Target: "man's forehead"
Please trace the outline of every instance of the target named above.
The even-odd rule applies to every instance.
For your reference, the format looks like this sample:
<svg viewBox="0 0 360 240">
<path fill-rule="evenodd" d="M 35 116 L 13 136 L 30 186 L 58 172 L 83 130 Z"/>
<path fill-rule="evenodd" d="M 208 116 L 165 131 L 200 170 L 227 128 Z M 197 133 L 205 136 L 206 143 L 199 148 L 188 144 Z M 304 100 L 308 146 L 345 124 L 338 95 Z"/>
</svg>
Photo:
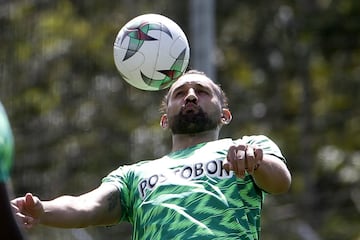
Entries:
<svg viewBox="0 0 360 240">
<path fill-rule="evenodd" d="M 186 74 L 182 76 L 176 81 L 175 81 L 170 90 L 171 90 L 186 84 L 197 84 L 214 86 L 215 85 L 213 81 L 206 76 L 201 74 Z"/>
</svg>

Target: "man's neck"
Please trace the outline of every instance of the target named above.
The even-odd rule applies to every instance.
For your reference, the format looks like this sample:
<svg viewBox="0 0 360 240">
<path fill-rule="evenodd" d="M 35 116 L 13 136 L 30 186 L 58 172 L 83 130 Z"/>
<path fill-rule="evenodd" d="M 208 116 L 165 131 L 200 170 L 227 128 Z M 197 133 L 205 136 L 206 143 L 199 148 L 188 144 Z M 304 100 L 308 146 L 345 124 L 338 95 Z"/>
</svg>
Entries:
<svg viewBox="0 0 360 240">
<path fill-rule="evenodd" d="M 205 142 L 213 141 L 218 139 L 219 133 L 218 129 L 215 130 L 207 131 L 199 133 L 187 134 L 174 134 L 172 137 L 172 144 L 173 142 L 172 152 L 180 150 Z"/>
</svg>

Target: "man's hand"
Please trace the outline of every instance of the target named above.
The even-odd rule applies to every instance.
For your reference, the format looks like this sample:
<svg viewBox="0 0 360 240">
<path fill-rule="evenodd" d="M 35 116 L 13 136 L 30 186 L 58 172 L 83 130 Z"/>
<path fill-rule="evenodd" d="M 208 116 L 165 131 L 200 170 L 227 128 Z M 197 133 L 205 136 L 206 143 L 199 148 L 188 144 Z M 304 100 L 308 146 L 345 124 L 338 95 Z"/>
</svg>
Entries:
<svg viewBox="0 0 360 240">
<path fill-rule="evenodd" d="M 34 196 L 30 193 L 27 193 L 24 197 L 20 197 L 15 199 L 11 201 L 11 204 L 17 218 L 22 225 L 26 228 L 30 228 L 39 223 L 41 217 L 44 213 L 44 209 L 42 203 L 39 199 L 38 197 Z"/>
<path fill-rule="evenodd" d="M 119 191 L 115 185 L 106 183 L 99 186 L 99 187 L 91 191 L 78 196 L 63 195 L 51 200 L 45 201 L 41 201 L 39 198 L 28 193 L 23 197 L 17 198 L 11 201 L 12 207 L 20 223 L 24 225 L 25 228 L 30 228 L 37 224 L 61 228 L 81 228 L 98 225 L 109 225 L 117 223 L 121 215 L 121 204 Z"/>
<path fill-rule="evenodd" d="M 238 145 L 234 145 L 229 148 L 227 155 L 227 162 L 224 163 L 224 168 L 228 171 L 232 170 L 238 178 L 245 178 L 245 171 L 252 175 L 256 169 L 260 166 L 263 159 L 263 153 L 262 149 L 254 147 L 244 144 L 240 144 Z"/>
</svg>

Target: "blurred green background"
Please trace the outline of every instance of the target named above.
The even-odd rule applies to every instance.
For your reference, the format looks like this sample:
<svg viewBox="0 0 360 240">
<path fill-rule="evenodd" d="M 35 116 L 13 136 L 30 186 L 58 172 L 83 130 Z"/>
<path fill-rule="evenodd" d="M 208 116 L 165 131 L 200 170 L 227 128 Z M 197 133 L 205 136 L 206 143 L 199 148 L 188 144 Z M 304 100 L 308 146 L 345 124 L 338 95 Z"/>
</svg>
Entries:
<svg viewBox="0 0 360 240">
<path fill-rule="evenodd" d="M 262 240 L 329 240 L 360 240 L 360 0 L 298 0 L 250 1 L 226 0 L 214 2 L 214 47 L 210 50 L 216 79 L 223 87 L 229 98 L 234 118 L 232 124 L 222 129 L 222 137 L 239 137 L 252 134 L 265 134 L 277 142 L 287 159 L 293 178 L 291 190 L 287 194 L 266 197 L 262 220 Z M 15 136 L 16 150 L 12 177 L 13 195 L 19 197 L 30 191 L 42 199 L 51 199 L 63 194 L 80 194 L 96 188 L 107 173 L 121 165 L 159 157 L 169 152 L 171 144 L 170 133 L 159 128 L 159 103 L 165 91 L 147 92 L 135 89 L 123 81 L 115 68 L 113 60 L 113 43 L 120 28 L 133 17 L 145 13 L 161 13 L 171 18 L 181 26 L 189 38 L 190 46 L 199 36 L 191 30 L 192 1 L 146 0 L 103 1 L 97 0 L 22 0 L 2 0 L 0 4 L 0 98 L 8 112 Z M 58 229 L 40 226 L 27 232 L 29 239 L 77 239 L 81 240 L 102 239 L 130 239 L 131 229 L 129 224 L 124 223 L 110 227 L 92 227 L 84 229 Z"/>
</svg>

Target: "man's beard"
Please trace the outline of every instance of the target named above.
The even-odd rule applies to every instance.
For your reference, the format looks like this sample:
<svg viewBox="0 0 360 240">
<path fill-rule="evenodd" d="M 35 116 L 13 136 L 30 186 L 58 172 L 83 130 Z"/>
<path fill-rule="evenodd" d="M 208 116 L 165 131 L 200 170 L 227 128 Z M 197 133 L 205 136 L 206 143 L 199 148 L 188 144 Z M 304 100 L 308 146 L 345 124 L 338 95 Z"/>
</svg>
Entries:
<svg viewBox="0 0 360 240">
<path fill-rule="evenodd" d="M 201 108 L 195 113 L 193 112 L 185 113 L 182 111 L 177 115 L 175 115 L 169 124 L 173 134 L 191 134 L 203 132 L 208 130 L 212 130 L 216 128 L 218 124 L 218 122 L 214 119 L 210 118 L 207 113 L 205 113 Z"/>
</svg>

